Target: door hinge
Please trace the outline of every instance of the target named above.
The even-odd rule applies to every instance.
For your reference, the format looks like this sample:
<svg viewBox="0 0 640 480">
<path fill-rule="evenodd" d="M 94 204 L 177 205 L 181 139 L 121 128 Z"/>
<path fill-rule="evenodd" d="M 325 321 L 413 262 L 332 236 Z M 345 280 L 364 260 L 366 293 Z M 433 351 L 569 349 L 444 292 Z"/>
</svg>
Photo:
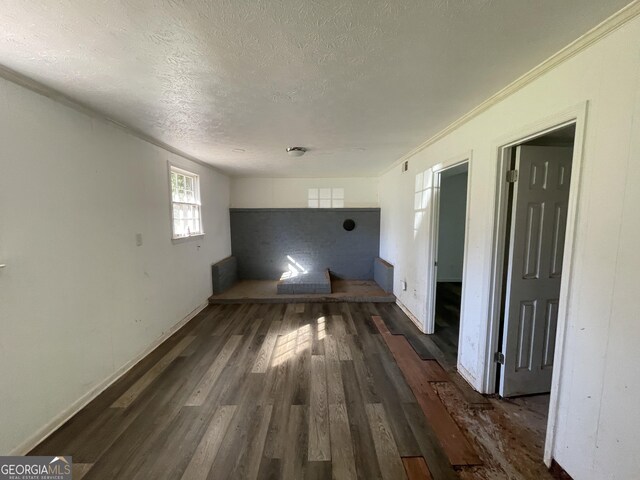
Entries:
<svg viewBox="0 0 640 480">
<path fill-rule="evenodd" d="M 505 361 L 505 358 L 503 353 L 501 352 L 495 352 L 494 355 L 494 362 L 504 365 Z"/>
<path fill-rule="evenodd" d="M 514 183 L 517 181 L 518 177 L 518 170 L 512 169 L 513 170 L 508 170 L 506 173 L 506 181 L 509 183 Z"/>
</svg>

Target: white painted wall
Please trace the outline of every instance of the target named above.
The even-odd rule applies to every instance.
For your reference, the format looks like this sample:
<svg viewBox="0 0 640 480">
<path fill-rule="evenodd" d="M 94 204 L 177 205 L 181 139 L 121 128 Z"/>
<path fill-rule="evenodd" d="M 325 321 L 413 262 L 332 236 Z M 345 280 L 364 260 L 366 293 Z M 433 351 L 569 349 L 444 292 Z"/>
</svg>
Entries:
<svg viewBox="0 0 640 480">
<path fill-rule="evenodd" d="M 378 207 L 378 179 L 373 177 L 329 178 L 251 178 L 239 177 L 231 179 L 231 207 L 236 208 L 306 208 L 308 204 L 308 189 L 319 187 L 342 187 L 345 191 L 345 208 Z"/>
<path fill-rule="evenodd" d="M 640 297 L 638 293 L 640 262 L 637 247 L 640 243 L 640 99 L 640 18 L 636 18 L 418 153 L 409 160 L 410 171 L 403 174 L 398 166 L 381 176 L 379 189 L 382 212 L 381 255 L 395 265 L 395 294 L 420 320 L 424 322 L 426 298 L 426 229 L 429 222 L 423 221 L 417 233 L 413 232 L 413 190 L 415 173 L 472 150 L 466 284 L 462 310 L 463 320 L 459 362 L 461 372 L 477 389 L 481 389 L 486 355 L 484 348 L 487 327 L 493 216 L 495 200 L 497 165 L 496 148 L 506 136 L 582 102 L 589 101 L 582 176 L 578 209 L 574 265 L 568 309 L 569 318 L 560 384 L 557 431 L 553 457 L 576 479 L 635 479 L 640 469 L 637 436 L 640 426 L 640 413 L 637 408 L 640 391 L 638 368 L 640 361 Z M 406 293 L 397 287 L 404 278 L 409 283 Z"/>
<path fill-rule="evenodd" d="M 94 119 L 0 78 L 0 262 L 8 265 L 0 274 L 0 453 L 21 452 L 70 412 L 73 406 L 150 346 L 207 299 L 211 292 L 210 264 L 230 254 L 228 210 L 229 179 L 207 167 L 200 166 L 136 138 L 100 120 Z M 175 244 L 171 242 L 167 164 L 170 159 L 200 174 L 205 238 Z M 135 233 L 143 234 L 143 246 L 136 247 Z"/>
<path fill-rule="evenodd" d="M 464 245 L 466 215 L 467 187 L 468 173 L 464 172 L 449 176 L 442 175 L 440 186 L 440 206 L 438 231 L 437 282 L 461 282 L 463 271 Z"/>
</svg>

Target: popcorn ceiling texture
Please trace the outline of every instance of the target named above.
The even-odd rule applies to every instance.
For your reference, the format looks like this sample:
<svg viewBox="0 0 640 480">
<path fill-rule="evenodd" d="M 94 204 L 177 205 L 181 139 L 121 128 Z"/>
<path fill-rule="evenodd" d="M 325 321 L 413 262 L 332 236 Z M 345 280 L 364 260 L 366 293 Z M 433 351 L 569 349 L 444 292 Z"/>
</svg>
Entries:
<svg viewBox="0 0 640 480">
<path fill-rule="evenodd" d="M 105 1 L 101 0 L 6 0 L 0 9 L 0 63 L 116 120 L 232 174 L 246 176 L 372 176 L 443 127 L 626 4 L 627 0 L 577 0 L 573 2 L 512 0 L 423 1 L 341 0 L 220 0 L 216 1 L 148 0 Z M 304 145 L 311 150 L 299 160 L 288 157 L 283 150 L 292 145 Z"/>
</svg>

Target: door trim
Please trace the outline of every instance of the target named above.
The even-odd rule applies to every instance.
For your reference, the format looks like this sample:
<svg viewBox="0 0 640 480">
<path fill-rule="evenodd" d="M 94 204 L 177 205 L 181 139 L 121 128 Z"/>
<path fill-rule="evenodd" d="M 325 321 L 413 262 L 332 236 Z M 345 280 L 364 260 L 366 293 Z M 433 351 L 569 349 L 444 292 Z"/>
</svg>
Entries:
<svg viewBox="0 0 640 480">
<path fill-rule="evenodd" d="M 447 170 L 466 163 L 468 167 L 467 172 L 467 192 L 465 216 L 465 233 L 463 255 L 463 264 L 461 298 L 459 340 L 462 338 L 465 295 L 466 275 L 467 271 L 466 264 L 468 244 L 469 206 L 470 190 L 472 171 L 472 157 L 473 151 L 469 151 L 463 154 L 453 157 L 430 168 L 430 183 L 428 205 L 430 206 L 429 213 L 429 233 L 427 250 L 426 293 L 426 305 L 424 333 L 433 334 L 435 330 L 435 313 L 437 270 L 435 263 L 437 257 L 439 220 L 440 186 L 441 174 Z M 461 349 L 458 348 L 458 363 Z"/>
<path fill-rule="evenodd" d="M 511 149 L 518 145 L 568 125 L 576 124 L 569 198 L 563 260 L 563 274 L 561 282 L 554 363 L 544 454 L 544 461 L 547 466 L 551 465 L 556 429 L 560 379 L 562 375 L 562 361 L 564 354 L 566 327 L 569 313 L 568 309 L 573 271 L 574 248 L 576 239 L 576 224 L 582 172 L 583 149 L 588 108 L 588 102 L 586 101 L 520 129 L 496 141 L 492 150 L 497 161 L 497 170 L 491 267 L 490 288 L 483 388 L 484 393 L 494 393 L 496 386 L 496 367 L 493 357 L 495 352 L 499 350 L 498 340 L 500 325 L 500 314 L 502 298 L 503 265 L 505 250 L 508 190 L 505 178 L 508 169 Z"/>
</svg>

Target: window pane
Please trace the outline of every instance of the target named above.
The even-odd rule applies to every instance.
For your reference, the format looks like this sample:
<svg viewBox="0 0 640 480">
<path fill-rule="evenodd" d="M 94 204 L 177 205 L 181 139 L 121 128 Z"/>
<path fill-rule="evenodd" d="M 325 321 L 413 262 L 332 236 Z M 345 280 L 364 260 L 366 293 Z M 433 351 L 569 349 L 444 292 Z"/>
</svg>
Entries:
<svg viewBox="0 0 640 480">
<path fill-rule="evenodd" d="M 421 191 L 423 188 L 423 173 L 421 172 L 417 174 L 415 178 L 415 192 Z"/>
<path fill-rule="evenodd" d="M 311 208 L 318 208 L 319 204 L 317 197 L 316 199 L 309 199 L 308 202 L 308 207 Z"/>
<path fill-rule="evenodd" d="M 172 202 L 180 202 L 172 204 L 172 213 L 173 231 L 175 237 L 185 237 L 202 233 L 201 217 L 199 193 L 198 186 L 198 176 L 181 173 L 172 169 L 170 173 L 171 181 L 171 192 Z"/>
<path fill-rule="evenodd" d="M 344 188 L 333 188 L 332 195 L 333 198 L 336 199 L 344 199 Z"/>
<path fill-rule="evenodd" d="M 330 198 L 326 199 L 321 198 L 320 200 L 319 207 L 322 208 L 331 208 L 331 200 Z"/>
<path fill-rule="evenodd" d="M 309 188 L 308 191 L 308 198 L 311 199 L 316 199 L 319 197 L 319 193 L 318 188 Z"/>
<path fill-rule="evenodd" d="M 423 217 L 423 213 L 421 212 L 416 212 L 414 216 L 414 230 L 417 231 L 419 230 L 422 223 Z"/>
<path fill-rule="evenodd" d="M 171 184 L 172 196 L 172 200 L 175 201 L 177 200 L 177 175 L 175 172 L 171 172 Z"/>
<path fill-rule="evenodd" d="M 344 208 L 344 200 L 342 199 L 335 199 L 335 197 L 332 201 L 332 204 L 333 208 Z"/>
<path fill-rule="evenodd" d="M 421 207 L 422 209 L 426 209 L 428 205 L 427 206 L 429 199 L 429 191 L 426 190 L 422 192 L 422 202 Z"/>
<path fill-rule="evenodd" d="M 322 199 L 330 199 L 331 197 L 331 188 L 320 188 L 319 191 L 319 198 Z"/>
<path fill-rule="evenodd" d="M 421 209 L 422 201 L 422 192 L 416 192 L 414 198 L 414 210 L 418 210 Z"/>
</svg>

